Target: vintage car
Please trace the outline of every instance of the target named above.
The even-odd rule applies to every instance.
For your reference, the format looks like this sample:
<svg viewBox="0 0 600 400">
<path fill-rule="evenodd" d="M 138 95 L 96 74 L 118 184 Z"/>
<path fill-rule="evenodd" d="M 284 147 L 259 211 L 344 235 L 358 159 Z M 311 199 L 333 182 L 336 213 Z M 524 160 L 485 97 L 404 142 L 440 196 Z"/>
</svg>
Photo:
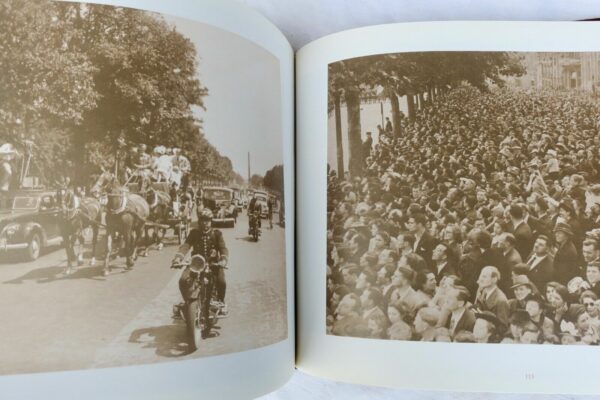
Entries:
<svg viewBox="0 0 600 400">
<path fill-rule="evenodd" d="M 243 210 L 244 206 L 243 204 L 241 190 L 238 188 L 232 187 L 233 195 L 233 203 L 236 207 L 238 211 L 238 212 Z"/>
<path fill-rule="evenodd" d="M 55 192 L 40 190 L 27 190 L 0 194 L 0 254 L 8 252 L 20 252 L 26 260 L 32 261 L 38 258 L 43 248 L 60 244 L 62 240 L 59 223 L 59 211 L 55 198 Z"/>
<path fill-rule="evenodd" d="M 225 187 L 204 187 L 202 191 L 202 206 L 211 209 L 213 212 L 213 216 L 212 225 L 216 227 L 234 227 L 237 219 L 238 210 L 234 203 L 233 190 Z"/>
<path fill-rule="evenodd" d="M 265 219 L 268 215 L 268 203 L 267 205 L 269 195 L 265 191 L 255 190 L 254 192 L 254 196 L 256 199 L 256 204 L 260 206 L 261 213 L 261 217 Z"/>
</svg>

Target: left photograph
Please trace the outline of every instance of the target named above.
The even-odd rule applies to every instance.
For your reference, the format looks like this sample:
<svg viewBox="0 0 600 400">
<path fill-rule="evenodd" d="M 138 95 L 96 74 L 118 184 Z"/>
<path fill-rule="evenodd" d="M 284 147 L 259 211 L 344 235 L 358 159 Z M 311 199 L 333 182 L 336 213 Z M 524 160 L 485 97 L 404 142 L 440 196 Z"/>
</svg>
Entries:
<svg viewBox="0 0 600 400">
<path fill-rule="evenodd" d="M 235 34 L 207 24 L 134 9 L 80 3 L 10 0 L 0 3 L 0 299 L 1 375 L 136 365 L 227 354 L 269 345 L 288 338 L 286 284 L 283 145 L 280 67 L 278 59 L 262 47 Z"/>
</svg>

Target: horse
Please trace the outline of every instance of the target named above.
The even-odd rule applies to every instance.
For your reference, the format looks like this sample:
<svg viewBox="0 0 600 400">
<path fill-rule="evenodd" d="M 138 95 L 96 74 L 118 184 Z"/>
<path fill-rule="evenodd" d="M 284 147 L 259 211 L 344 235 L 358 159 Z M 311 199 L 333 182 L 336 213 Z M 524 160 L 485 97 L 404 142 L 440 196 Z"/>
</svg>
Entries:
<svg viewBox="0 0 600 400">
<path fill-rule="evenodd" d="M 94 187 L 97 190 L 105 189 L 107 194 L 106 213 L 106 254 L 103 271 L 104 276 L 109 275 L 110 269 L 110 257 L 112 253 L 112 241 L 118 235 L 122 239 L 125 252 L 126 262 L 127 269 L 131 269 L 134 265 L 137 258 L 137 247 L 143 236 L 143 230 L 147 219 L 150 213 L 150 209 L 148 204 L 144 198 L 139 195 L 131 193 L 120 185 L 115 175 L 105 171 L 100 177 Z"/>
<path fill-rule="evenodd" d="M 163 191 L 150 188 L 145 192 L 145 200 L 149 203 L 150 212 L 148 220 L 155 223 L 163 223 L 168 220 L 171 208 L 172 200 L 171 196 Z M 152 227 L 146 224 L 144 229 L 146 246 L 143 255 L 148 256 L 148 247 L 153 244 L 157 245 L 159 250 L 163 247 L 162 238 L 164 237 L 166 230 L 165 228 Z M 148 233 L 151 228 L 154 232 L 151 240 Z"/>
<path fill-rule="evenodd" d="M 75 252 L 76 241 L 81 247 L 85 241 L 83 231 L 88 228 L 92 228 L 92 258 L 90 262 L 91 266 L 95 265 L 95 258 L 98 234 L 102 216 L 102 206 L 100 200 L 92 197 L 85 197 L 78 202 L 73 190 L 68 190 L 64 193 L 61 216 L 61 232 L 63 237 L 63 241 L 67 255 L 67 268 L 65 272 L 68 276 L 72 271 L 73 263 L 82 264 L 83 260 L 83 256 L 81 252 Z"/>
</svg>

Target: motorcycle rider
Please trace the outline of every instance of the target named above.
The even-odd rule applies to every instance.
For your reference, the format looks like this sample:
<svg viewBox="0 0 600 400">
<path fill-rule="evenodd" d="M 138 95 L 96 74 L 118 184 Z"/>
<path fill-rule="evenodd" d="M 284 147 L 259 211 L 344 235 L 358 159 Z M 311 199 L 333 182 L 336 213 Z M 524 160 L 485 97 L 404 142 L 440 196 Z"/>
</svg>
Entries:
<svg viewBox="0 0 600 400">
<path fill-rule="evenodd" d="M 261 209 L 261 205 L 257 203 L 257 199 L 254 194 L 248 205 L 249 227 L 248 234 L 252 235 L 251 234 L 252 229 L 252 223 L 256 223 L 259 229 L 261 226 L 261 220 L 260 215 Z"/>
<path fill-rule="evenodd" d="M 211 222 L 213 215 L 212 211 L 206 207 L 198 211 L 198 227 L 191 230 L 186 239 L 185 243 L 180 246 L 172 262 L 173 265 L 179 265 L 191 249 L 192 255 L 192 259 L 197 255 L 201 256 L 210 264 L 211 271 L 214 275 L 216 288 L 218 305 L 220 308 L 220 315 L 225 317 L 228 313 L 225 301 L 226 283 L 224 268 L 227 266 L 228 258 L 228 250 L 224 241 L 221 230 L 211 228 Z M 189 287 L 195 280 L 192 272 L 189 267 L 182 274 L 179 282 L 180 290 L 183 297 L 189 291 Z M 212 292 L 212 288 L 209 288 L 209 292 Z"/>
</svg>

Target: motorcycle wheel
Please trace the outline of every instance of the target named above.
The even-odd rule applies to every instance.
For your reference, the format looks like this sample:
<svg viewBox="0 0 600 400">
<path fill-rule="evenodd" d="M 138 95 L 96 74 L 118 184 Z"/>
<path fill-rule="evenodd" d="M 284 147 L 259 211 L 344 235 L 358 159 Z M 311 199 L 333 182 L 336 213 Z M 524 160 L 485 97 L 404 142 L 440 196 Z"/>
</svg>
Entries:
<svg viewBox="0 0 600 400">
<path fill-rule="evenodd" d="M 258 229 L 255 228 L 252 233 L 253 239 L 256 242 L 258 242 Z"/>
<path fill-rule="evenodd" d="M 200 309 L 198 301 L 190 302 L 186 310 L 186 321 L 188 341 L 190 349 L 192 352 L 197 350 L 200 346 L 200 342 L 202 341 L 202 334 L 203 328 L 201 320 Z"/>
</svg>

